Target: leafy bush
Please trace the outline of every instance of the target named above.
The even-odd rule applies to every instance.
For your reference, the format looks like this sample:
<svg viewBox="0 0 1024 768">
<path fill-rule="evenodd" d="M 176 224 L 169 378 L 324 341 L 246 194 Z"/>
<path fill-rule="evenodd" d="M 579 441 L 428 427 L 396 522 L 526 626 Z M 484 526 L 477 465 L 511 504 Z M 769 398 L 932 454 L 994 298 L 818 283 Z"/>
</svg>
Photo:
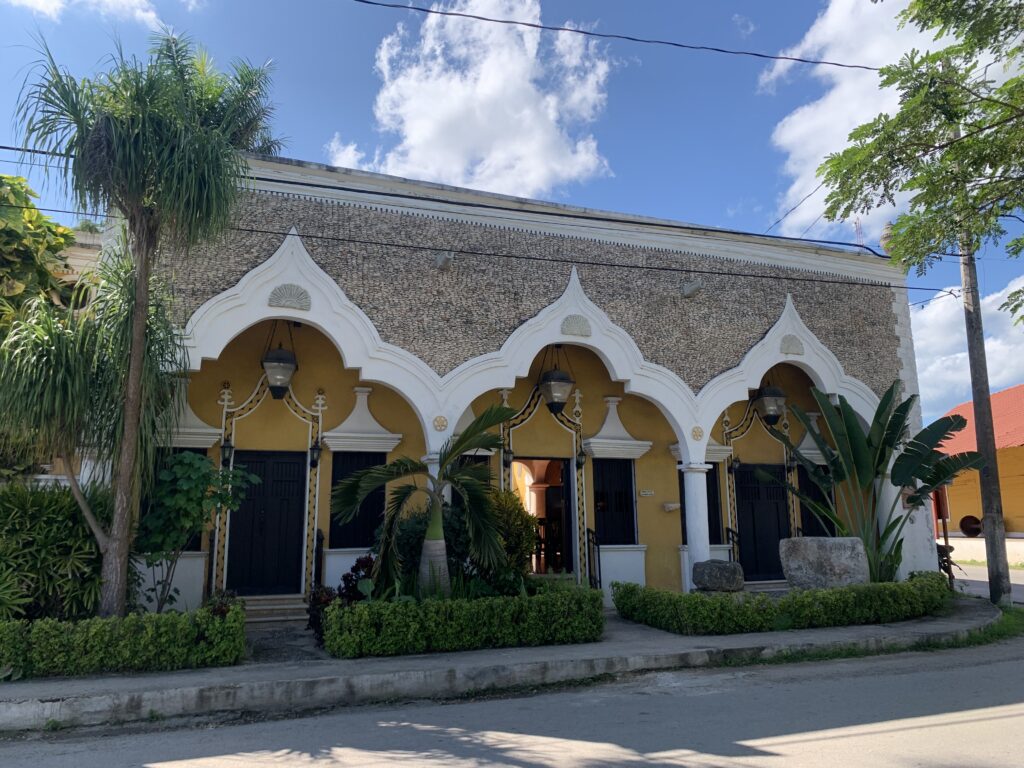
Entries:
<svg viewBox="0 0 1024 768">
<path fill-rule="evenodd" d="M 614 606 L 623 618 L 675 633 L 688 635 L 726 634 L 883 623 L 906 620 L 936 613 L 944 608 L 951 596 L 946 579 L 938 572 L 913 573 L 909 581 L 897 583 L 873 583 L 832 589 L 794 590 L 777 600 L 763 593 L 678 593 L 634 584 L 612 583 Z"/>
<path fill-rule="evenodd" d="M 494 514 L 510 569 L 523 575 L 530 571 L 531 558 L 535 551 L 537 538 L 536 527 L 536 519 L 529 515 L 518 495 L 510 490 L 497 490 L 492 493 L 492 502 Z"/>
<path fill-rule="evenodd" d="M 0 681 L 6 677 L 74 676 L 107 673 L 162 671 L 237 664 L 245 655 L 244 608 L 236 602 L 219 615 L 220 606 L 204 607 L 192 613 L 134 614 L 124 617 L 94 618 L 73 622 L 44 619 L 33 621 L 0 621 Z"/>
<path fill-rule="evenodd" d="M 0 620 L 19 618 L 33 619 L 48 618 L 67 620 L 87 617 L 95 613 L 100 591 L 100 554 L 93 535 L 89 529 L 69 489 L 59 486 L 11 482 L 0 486 Z M 85 490 L 93 509 L 102 520 L 109 515 L 109 495 L 105 490 L 94 488 Z"/>
<path fill-rule="evenodd" d="M 182 452 L 164 457 L 157 475 L 150 506 L 141 519 L 135 545 L 143 555 L 147 566 L 154 572 L 154 582 L 143 594 L 158 613 L 176 602 L 177 590 L 172 587 L 176 567 L 183 552 L 192 538 L 211 528 L 217 510 L 237 510 L 244 499 L 246 490 L 252 485 L 259 482 L 259 478 L 241 469 L 224 469 L 216 466 L 208 457 L 189 452 Z"/>
<path fill-rule="evenodd" d="M 367 601 L 348 606 L 336 601 L 325 610 L 324 618 L 326 651 L 339 657 L 381 656 L 493 648 L 593 642 L 600 639 L 604 625 L 602 593 L 596 590 L 576 588 L 524 597 L 494 597 L 471 600 L 460 599 L 415 601 L 410 598 L 387 601 Z"/>
</svg>

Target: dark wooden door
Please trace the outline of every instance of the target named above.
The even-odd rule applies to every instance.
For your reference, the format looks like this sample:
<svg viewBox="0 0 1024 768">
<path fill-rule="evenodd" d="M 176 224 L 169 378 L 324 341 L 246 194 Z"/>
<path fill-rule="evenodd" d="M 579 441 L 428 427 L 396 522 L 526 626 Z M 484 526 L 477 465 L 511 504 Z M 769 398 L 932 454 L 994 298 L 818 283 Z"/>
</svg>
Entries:
<svg viewBox="0 0 1024 768">
<path fill-rule="evenodd" d="M 757 465 L 743 464 L 735 471 L 735 476 L 739 542 L 739 557 L 746 581 L 761 581 L 784 579 L 779 552 L 779 541 L 791 536 L 787 500 L 787 490 L 782 486 L 766 481 L 759 480 L 755 473 L 758 467 L 781 481 L 786 469 L 779 465 Z"/>
<path fill-rule="evenodd" d="M 234 465 L 245 469 L 260 478 L 260 482 L 249 489 L 241 507 L 230 516 L 227 588 L 242 595 L 296 594 L 301 591 L 304 522 L 307 485 L 307 454 L 303 452 L 239 452 L 235 454 Z"/>
<path fill-rule="evenodd" d="M 593 483 L 595 499 L 595 510 L 594 514 L 597 538 L 600 545 L 633 545 L 637 543 L 635 495 L 634 489 L 633 462 L 629 459 L 596 459 L 592 460 L 593 470 Z"/>
</svg>

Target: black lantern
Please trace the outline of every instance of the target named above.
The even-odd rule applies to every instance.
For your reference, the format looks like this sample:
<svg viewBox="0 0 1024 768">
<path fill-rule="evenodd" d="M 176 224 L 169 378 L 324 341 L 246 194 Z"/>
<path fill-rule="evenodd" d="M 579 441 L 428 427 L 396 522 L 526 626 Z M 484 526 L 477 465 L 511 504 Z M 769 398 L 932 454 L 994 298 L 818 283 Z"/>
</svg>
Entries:
<svg viewBox="0 0 1024 768">
<path fill-rule="evenodd" d="M 233 456 L 234 447 L 230 440 L 226 440 L 222 442 L 220 449 L 221 463 L 223 467 L 230 467 Z"/>
<path fill-rule="evenodd" d="M 503 465 L 506 469 L 511 467 L 515 457 L 511 449 L 509 448 L 502 451 L 502 459 Z"/>
<path fill-rule="evenodd" d="M 587 455 L 584 449 L 581 447 L 576 456 L 576 464 L 577 468 L 581 468 L 585 466 Z"/>
<path fill-rule="evenodd" d="M 763 422 L 769 426 L 775 426 L 781 419 L 785 410 L 786 397 L 784 391 L 778 387 L 769 384 L 758 389 L 753 400 L 754 407 Z"/>
<path fill-rule="evenodd" d="M 553 362 L 552 367 L 542 373 L 538 383 L 538 387 L 549 411 L 556 415 L 562 412 L 575 384 L 573 377 L 568 373 L 558 367 L 558 360 L 562 345 L 555 345 L 553 349 Z"/>
<path fill-rule="evenodd" d="M 730 473 L 734 473 L 739 470 L 742 465 L 740 459 L 734 456 L 727 464 L 727 471 Z"/>
<path fill-rule="evenodd" d="M 293 351 L 284 349 L 280 342 L 277 349 L 272 349 L 271 347 L 276 331 L 278 321 L 274 320 L 267 342 L 266 350 L 261 363 L 267 378 L 268 385 L 273 399 L 283 399 L 289 390 L 293 374 L 298 370 L 297 360 Z M 294 349 L 294 340 L 291 334 L 291 324 L 287 323 L 288 333 L 292 348 Z"/>
<path fill-rule="evenodd" d="M 309 464 L 311 468 L 315 468 L 318 466 L 322 453 L 322 443 L 318 442 L 313 442 L 309 449 Z"/>
</svg>

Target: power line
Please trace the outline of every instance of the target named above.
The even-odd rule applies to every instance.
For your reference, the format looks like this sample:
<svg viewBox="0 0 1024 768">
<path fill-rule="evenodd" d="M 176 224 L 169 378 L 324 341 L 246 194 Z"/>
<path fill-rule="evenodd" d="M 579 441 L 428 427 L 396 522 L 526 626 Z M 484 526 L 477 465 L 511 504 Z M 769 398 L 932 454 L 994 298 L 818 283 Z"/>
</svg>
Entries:
<svg viewBox="0 0 1024 768">
<path fill-rule="evenodd" d="M 650 265 L 632 265 L 606 261 L 573 259 L 556 257 L 543 257 L 431 245 L 422 245 L 303 232 L 298 235 L 301 239 L 314 239 L 352 244 L 431 252 L 445 251 L 458 255 L 499 258 L 522 261 L 556 263 L 585 267 L 592 266 L 628 270 L 641 270 L 657 272 L 726 277 L 741 277 L 768 280 L 878 288 L 938 292 L 949 289 L 920 286 L 909 286 L 870 280 L 832 279 L 797 276 L 776 277 L 750 272 Z M 19 205 L 6 205 L 13 208 L 34 208 L 40 211 L 69 214 L 94 218 L 123 219 L 120 215 L 92 213 L 64 209 Z M 285 237 L 292 234 L 288 231 L 252 227 L 230 226 L 229 231 L 271 235 Z"/>
<path fill-rule="evenodd" d="M 795 211 L 805 202 L 822 188 L 825 182 L 823 180 L 819 185 L 806 195 L 798 202 L 775 221 L 765 230 L 764 234 L 766 235 L 777 225 L 786 219 L 791 214 Z"/>
<path fill-rule="evenodd" d="M 765 60 L 782 61 L 870 71 L 879 71 L 878 67 L 816 59 L 718 47 L 612 33 L 600 33 L 595 31 L 572 27 L 548 25 L 518 20 L 493 18 L 475 14 L 372 0 L 353 0 L 364 5 L 449 17 L 456 17 L 497 24 L 530 28 L 543 31 L 572 33 L 593 38 L 625 41 L 635 43 L 664 46 L 688 50 L 749 57 Z"/>
</svg>

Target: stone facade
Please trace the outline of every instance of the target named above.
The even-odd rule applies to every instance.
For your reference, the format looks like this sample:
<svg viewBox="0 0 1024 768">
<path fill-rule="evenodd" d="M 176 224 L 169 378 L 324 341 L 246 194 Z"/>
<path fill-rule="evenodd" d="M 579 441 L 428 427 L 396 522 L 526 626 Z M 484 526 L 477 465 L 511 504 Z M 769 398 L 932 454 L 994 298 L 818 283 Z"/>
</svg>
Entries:
<svg viewBox="0 0 1024 768">
<path fill-rule="evenodd" d="M 674 371 L 695 393 L 718 374 L 734 367 L 777 321 L 789 294 L 806 325 L 836 356 L 847 372 L 879 394 L 903 371 L 892 290 L 828 272 L 827 253 L 822 253 L 822 271 L 765 265 L 730 258 L 463 221 L 437 214 L 399 211 L 277 192 L 255 191 L 245 193 L 233 228 L 217 243 L 163 256 L 160 269 L 173 287 L 177 317 L 183 323 L 201 304 L 238 282 L 251 269 L 268 259 L 282 243 L 284 233 L 295 227 L 314 260 L 370 318 L 384 340 L 416 355 L 442 376 L 471 358 L 497 349 L 517 327 L 562 295 L 574 263 L 587 295 L 633 338 L 647 360 Z M 436 257 L 448 251 L 456 251 L 452 265 L 439 269 Z M 703 286 L 689 298 L 684 297 L 684 285 L 699 279 Z"/>
</svg>

